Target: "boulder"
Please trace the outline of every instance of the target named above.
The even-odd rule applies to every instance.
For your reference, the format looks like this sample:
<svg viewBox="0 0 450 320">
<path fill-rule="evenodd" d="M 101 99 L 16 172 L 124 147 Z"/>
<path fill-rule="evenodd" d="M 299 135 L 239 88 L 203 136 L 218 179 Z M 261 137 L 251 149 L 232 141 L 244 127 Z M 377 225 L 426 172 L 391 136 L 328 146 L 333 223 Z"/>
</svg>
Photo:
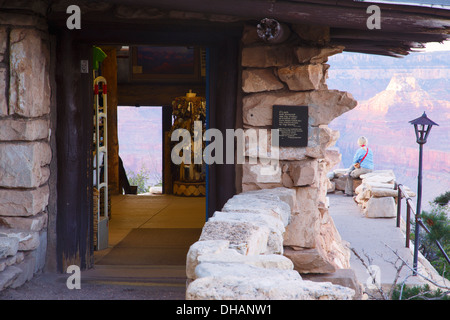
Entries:
<svg viewBox="0 0 450 320">
<path fill-rule="evenodd" d="M 0 126 L 3 130 L 0 130 L 0 141 L 30 141 L 44 139 L 48 138 L 49 132 L 49 119 L 15 119 L 7 118 L 0 120 Z"/>
<path fill-rule="evenodd" d="M 252 93 L 257 92 L 278 90 L 284 88 L 283 83 L 275 76 L 274 72 L 270 69 L 247 69 L 242 71 L 242 90 L 247 93 Z"/>
<path fill-rule="evenodd" d="M 35 249 L 39 246 L 40 242 L 39 233 L 37 232 L 31 231 L 29 232 L 16 230 L 2 229 L 4 230 L 0 230 L 0 239 L 5 236 L 10 238 L 14 238 L 18 239 L 18 250 L 21 251 L 30 251 Z"/>
<path fill-rule="evenodd" d="M 246 163 L 242 165 L 243 170 L 243 174 L 242 183 L 281 183 L 282 179 L 281 178 L 281 169 L 279 166 L 275 166 L 268 164 L 267 165 L 261 164 L 256 164 Z"/>
<path fill-rule="evenodd" d="M 33 278 L 34 274 L 35 265 L 36 263 L 35 258 L 30 255 L 29 255 L 20 263 L 13 266 L 18 268 L 22 271 L 15 280 L 11 283 L 10 287 L 12 288 L 16 288 L 22 286 L 25 282 L 30 280 Z"/>
<path fill-rule="evenodd" d="M 318 160 L 306 160 L 304 161 L 295 162 L 289 166 L 290 175 L 292 179 L 295 186 L 304 186 L 311 185 L 315 183 L 319 177 L 318 176 Z"/>
<path fill-rule="evenodd" d="M 14 255 L 12 255 L 5 258 L 0 258 L 0 272 L 1 272 L 7 268 L 9 266 L 21 263 L 24 259 L 25 257 L 23 252 L 18 252 Z"/>
<path fill-rule="evenodd" d="M 245 192 L 247 194 L 260 196 L 268 199 L 272 199 L 276 201 L 280 201 L 284 202 L 289 205 L 292 214 L 298 211 L 296 196 L 296 192 L 295 189 L 282 187 L 276 187 L 274 188 L 269 188 L 265 189 L 253 190 Z"/>
<path fill-rule="evenodd" d="M 315 65 L 293 65 L 286 67 L 278 69 L 278 75 L 281 81 L 285 82 L 288 86 L 290 90 L 297 91 L 318 90 L 323 82 L 324 73 L 323 66 L 319 64 Z"/>
<path fill-rule="evenodd" d="M 251 277 L 270 278 L 284 280 L 300 280 L 302 279 L 299 273 L 295 270 L 291 270 L 272 268 L 267 268 L 259 267 L 247 264 L 242 264 L 237 267 L 235 263 L 226 263 L 218 264 L 205 262 L 198 265 L 195 270 L 195 279 L 206 277 L 222 278 L 228 276 L 232 276 L 248 278 Z"/>
<path fill-rule="evenodd" d="M 285 230 L 283 223 L 279 219 L 272 217 L 268 215 L 251 213 L 227 212 L 215 212 L 213 216 L 207 221 L 226 221 L 233 220 L 239 222 L 247 222 L 261 226 L 263 228 L 268 228 L 269 232 L 267 242 L 267 249 L 265 253 L 276 254 L 283 254 L 283 234 Z"/>
<path fill-rule="evenodd" d="M 309 113 L 310 117 L 310 125 L 314 126 L 323 125 L 328 125 L 330 122 L 344 113 L 351 110 L 357 106 L 357 102 L 350 93 L 336 90 L 315 90 L 310 93 Z"/>
<path fill-rule="evenodd" d="M 205 254 L 216 254 L 228 249 L 229 245 L 229 241 L 225 240 L 210 240 L 206 241 L 198 241 L 191 245 L 187 254 L 186 263 L 186 274 L 189 279 L 195 279 L 195 269 L 198 263 L 198 257 Z"/>
<path fill-rule="evenodd" d="M 361 283 L 359 282 L 353 269 L 338 269 L 334 273 L 314 274 L 308 274 L 302 275 L 302 279 L 317 282 L 330 282 L 335 285 L 339 285 L 353 289 L 355 292 L 354 300 L 362 300 L 363 291 Z"/>
<path fill-rule="evenodd" d="M 10 34 L 10 80 L 9 113 L 25 117 L 40 117 L 50 112 L 50 98 L 51 94 L 49 74 L 49 65 L 50 55 L 47 40 L 43 37 L 43 33 L 31 28 L 13 28 Z"/>
<path fill-rule="evenodd" d="M 302 91 L 293 92 L 289 91 L 256 93 L 248 95 L 243 98 L 243 120 L 245 125 L 257 127 L 272 126 L 272 109 L 273 105 L 309 106 L 309 125 L 313 126 L 328 125 L 334 119 L 357 106 L 357 102 L 350 93 L 334 90 L 315 90 L 306 92 Z"/>
<path fill-rule="evenodd" d="M 345 191 L 346 184 L 347 182 L 347 178 L 343 176 L 334 179 L 335 187 L 336 190 Z"/>
<path fill-rule="evenodd" d="M 315 247 L 317 237 L 320 232 L 320 212 L 318 208 L 319 195 L 319 191 L 317 188 L 307 187 L 297 188 L 297 199 L 299 199 L 299 213 L 292 215 L 290 224 L 286 227 L 286 231 L 284 235 L 284 246 L 295 246 L 307 248 L 311 248 Z"/>
<path fill-rule="evenodd" d="M 236 264 L 236 268 L 239 268 L 240 265 L 250 265 L 262 268 L 266 268 L 286 270 L 293 270 L 294 266 L 292 261 L 286 257 L 282 255 L 277 254 L 257 255 L 245 255 L 233 249 L 225 249 L 218 253 L 208 253 L 202 254 L 197 257 L 197 265 L 203 263 L 210 263 L 217 264 L 232 263 Z"/>
<path fill-rule="evenodd" d="M 342 159 L 342 155 L 339 151 L 339 150 L 334 149 L 330 148 L 325 150 L 325 160 L 328 164 L 329 169 L 334 167 L 340 163 Z M 330 176 L 331 174 L 333 175 L 328 178 L 333 179 L 335 176 L 334 171 L 330 172 Z"/>
<path fill-rule="evenodd" d="M 241 277 L 231 275 L 218 278 L 214 277 L 206 277 L 200 278 L 190 283 L 186 292 L 186 299 L 189 300 L 348 300 L 352 299 L 355 293 L 354 290 L 340 286 L 335 286 L 328 282 L 324 283 L 317 283 L 309 281 L 299 280 L 283 280 L 278 277 L 274 278 L 266 277 Z"/>
<path fill-rule="evenodd" d="M 389 197 L 375 198 L 371 197 L 367 202 L 367 206 L 365 210 L 365 214 L 367 218 L 392 218 L 396 217 L 396 206 L 395 201 L 393 197 Z"/>
<path fill-rule="evenodd" d="M 295 63 L 295 58 L 293 48 L 289 46 L 277 45 L 279 46 L 261 46 L 247 47 L 243 48 L 242 53 L 242 58 L 241 62 L 242 66 L 247 67 L 261 68 L 276 67 L 281 67 L 289 65 Z"/>
<path fill-rule="evenodd" d="M 275 217 L 281 220 L 286 227 L 289 223 L 291 214 L 291 209 L 287 203 L 269 199 L 262 198 L 250 193 L 242 193 L 234 196 L 226 202 L 222 210 L 224 212 L 243 212 L 265 214 Z"/>
<path fill-rule="evenodd" d="M 33 216 L 40 212 L 44 211 L 48 204 L 49 194 L 49 188 L 47 184 L 38 188 L 25 190 L 15 189 L 0 189 L 0 216 Z"/>
<path fill-rule="evenodd" d="M 268 163 L 268 159 L 272 159 L 276 161 L 281 160 L 288 160 L 292 161 L 305 160 L 310 158 L 321 159 L 326 157 L 327 148 L 334 145 L 339 136 L 339 132 L 331 129 L 326 125 L 321 125 L 317 127 L 308 126 L 308 139 L 306 147 L 278 147 L 272 144 L 271 134 L 266 135 L 268 140 L 261 139 L 259 130 L 251 129 L 246 129 L 245 131 L 246 135 L 250 135 L 251 131 L 255 130 L 254 133 L 253 141 L 245 141 L 245 157 L 264 159 Z M 281 179 L 277 175 L 276 180 Z M 293 108 L 297 108 L 294 105 Z"/>
<path fill-rule="evenodd" d="M 22 269 L 19 268 L 15 266 L 10 266 L 0 273 L 0 291 L 1 291 L 10 286 L 11 286 L 14 282 L 19 276 L 22 272 Z"/>
<path fill-rule="evenodd" d="M 211 240 L 225 240 L 229 241 L 231 247 L 246 255 L 255 255 L 266 253 L 268 248 L 267 247 L 270 230 L 267 226 L 250 222 L 231 220 L 211 220 L 206 221 L 199 239 L 200 241 Z"/>
<path fill-rule="evenodd" d="M 285 247 L 284 251 L 284 255 L 290 259 L 294 265 L 294 269 L 301 273 L 331 273 L 337 270 L 336 266 L 329 261 L 326 254 L 320 247 L 314 248 L 299 248 L 296 250 L 290 247 Z"/>
<path fill-rule="evenodd" d="M 0 163 L 0 187 L 13 188 L 35 188 L 41 186 L 48 180 L 50 173 L 48 166 L 51 160 L 52 152 L 49 144 L 45 142 L 40 141 L 38 142 L 12 143 L 13 142 L 3 143 L 0 147 L 0 157 L 2 160 Z"/>
<path fill-rule="evenodd" d="M 273 105 L 281 105 L 304 106 L 308 105 L 310 92 L 298 92 L 282 91 L 280 92 L 266 92 L 250 94 L 243 98 L 243 121 L 245 125 L 257 127 L 270 126 L 272 125 L 272 109 Z"/>
<path fill-rule="evenodd" d="M 323 46 L 330 42 L 330 28 L 327 26 L 308 25 L 302 24 L 292 24 L 291 27 L 294 32 L 304 41 L 309 42 Z"/>
<path fill-rule="evenodd" d="M 7 257 L 16 255 L 16 254 L 19 249 L 19 239 L 15 237 L 9 237 L 1 233 L 0 234 L 0 259 L 2 259 Z"/>
<path fill-rule="evenodd" d="M 0 225 L 1 225 L 10 229 L 15 229 L 27 231 L 38 231 L 42 230 L 47 223 L 48 214 L 45 211 L 34 216 L 28 217 L 14 217 L 0 216 Z"/>
<path fill-rule="evenodd" d="M 327 62 L 329 56 L 331 56 L 340 53 L 344 50 L 344 46 L 338 46 L 334 47 L 299 47 L 295 49 L 295 54 L 297 58 L 299 63 L 312 63 L 314 64 Z"/>
</svg>

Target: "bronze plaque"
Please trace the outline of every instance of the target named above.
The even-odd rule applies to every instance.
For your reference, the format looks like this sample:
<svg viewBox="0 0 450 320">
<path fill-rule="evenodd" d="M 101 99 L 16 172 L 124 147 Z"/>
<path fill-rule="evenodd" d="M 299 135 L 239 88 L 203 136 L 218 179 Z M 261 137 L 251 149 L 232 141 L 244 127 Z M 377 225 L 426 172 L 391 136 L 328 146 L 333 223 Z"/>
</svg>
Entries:
<svg viewBox="0 0 450 320">
<path fill-rule="evenodd" d="M 279 147 L 306 147 L 308 143 L 308 106 L 293 106 L 273 105 L 273 120 L 272 129 L 279 129 Z"/>
</svg>

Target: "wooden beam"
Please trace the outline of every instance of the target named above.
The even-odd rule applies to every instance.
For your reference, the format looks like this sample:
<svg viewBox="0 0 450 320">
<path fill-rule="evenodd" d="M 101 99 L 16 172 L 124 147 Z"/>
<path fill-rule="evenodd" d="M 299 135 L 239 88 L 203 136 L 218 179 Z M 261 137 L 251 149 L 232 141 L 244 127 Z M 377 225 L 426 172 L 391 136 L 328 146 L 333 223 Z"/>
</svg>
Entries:
<svg viewBox="0 0 450 320">
<path fill-rule="evenodd" d="M 332 28 L 330 31 L 330 39 L 337 39 L 356 40 L 360 39 L 365 40 L 376 40 L 383 41 L 387 40 L 392 41 L 404 41 L 427 42 L 440 42 L 446 40 L 446 35 L 438 33 L 412 33 L 406 32 L 402 33 L 398 32 L 388 32 L 381 30 L 361 30 L 347 29 Z"/>
<path fill-rule="evenodd" d="M 171 105 L 174 98 L 185 95 L 188 89 L 192 89 L 192 91 L 198 93 L 198 95 L 205 96 L 205 84 L 178 84 L 170 85 L 151 84 L 127 83 L 127 84 L 118 84 L 118 105 L 125 106 L 156 106 Z"/>
<path fill-rule="evenodd" d="M 92 228 L 92 203 L 92 145 L 93 123 L 92 79 L 92 73 L 80 73 L 80 60 L 88 60 L 90 66 L 92 53 L 90 46 L 74 42 L 73 35 L 70 31 L 62 31 L 58 36 L 56 60 L 57 108 L 57 125 L 56 136 L 58 173 L 57 178 L 57 219 L 56 223 L 57 237 L 57 263 L 59 272 L 65 272 L 69 265 L 76 265 L 83 269 L 89 268 L 93 263 Z"/>
<path fill-rule="evenodd" d="M 155 8 L 163 10 L 172 10 L 203 13 L 208 14 L 218 14 L 260 20 L 264 18 L 273 18 L 281 22 L 331 26 L 332 27 L 349 28 L 363 30 L 367 30 L 366 21 L 369 16 L 366 11 L 369 4 L 350 1 L 333 1 L 328 2 L 311 0 L 302 2 L 282 1 L 238 0 L 230 0 L 226 1 L 220 0 L 192 0 L 188 1 L 182 0 L 110 0 L 109 3 L 120 5 L 137 6 L 144 8 Z M 450 26 L 450 11 L 446 10 L 424 7 L 377 4 L 381 9 L 383 30 L 403 32 L 418 32 L 426 30 L 437 30 Z"/>
</svg>

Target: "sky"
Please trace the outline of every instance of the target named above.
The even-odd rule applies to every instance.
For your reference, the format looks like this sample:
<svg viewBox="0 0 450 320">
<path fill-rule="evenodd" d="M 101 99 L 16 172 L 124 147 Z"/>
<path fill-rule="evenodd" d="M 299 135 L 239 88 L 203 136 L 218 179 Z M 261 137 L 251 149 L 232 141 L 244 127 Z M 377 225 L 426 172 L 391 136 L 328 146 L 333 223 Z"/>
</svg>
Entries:
<svg viewBox="0 0 450 320">
<path fill-rule="evenodd" d="M 450 41 L 446 41 L 443 43 L 438 43 L 434 42 L 426 44 L 425 52 L 440 51 L 450 51 Z"/>
</svg>

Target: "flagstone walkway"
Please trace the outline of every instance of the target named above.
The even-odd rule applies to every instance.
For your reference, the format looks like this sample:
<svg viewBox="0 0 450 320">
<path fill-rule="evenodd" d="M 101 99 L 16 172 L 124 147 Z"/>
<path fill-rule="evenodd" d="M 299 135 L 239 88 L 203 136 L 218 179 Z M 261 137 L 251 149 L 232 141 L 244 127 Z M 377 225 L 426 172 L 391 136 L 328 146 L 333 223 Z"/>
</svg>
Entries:
<svg viewBox="0 0 450 320">
<path fill-rule="evenodd" d="M 363 259 L 367 265 L 373 265 L 374 270 L 379 270 L 380 282 L 384 287 L 391 286 L 396 279 L 398 266 L 400 266 L 401 262 L 400 258 L 412 268 L 413 262 L 413 254 L 411 249 L 405 247 L 405 236 L 401 229 L 396 227 L 396 218 L 366 218 L 359 207 L 352 198 L 343 195 L 329 194 L 330 205 L 329 209 L 330 215 L 334 221 L 335 225 L 343 240 L 347 241 L 352 249 L 350 264 L 358 279 L 363 285 L 367 283 L 369 276 L 367 269 L 360 260 L 357 255 Z M 412 276 L 412 270 L 406 266 L 401 271 L 397 283 L 400 284 L 404 281 L 408 284 L 413 285 L 425 284 L 423 277 L 417 276 Z M 429 270 L 419 263 L 419 274 L 425 274 Z M 413 243 L 409 246 L 413 249 Z"/>
</svg>

